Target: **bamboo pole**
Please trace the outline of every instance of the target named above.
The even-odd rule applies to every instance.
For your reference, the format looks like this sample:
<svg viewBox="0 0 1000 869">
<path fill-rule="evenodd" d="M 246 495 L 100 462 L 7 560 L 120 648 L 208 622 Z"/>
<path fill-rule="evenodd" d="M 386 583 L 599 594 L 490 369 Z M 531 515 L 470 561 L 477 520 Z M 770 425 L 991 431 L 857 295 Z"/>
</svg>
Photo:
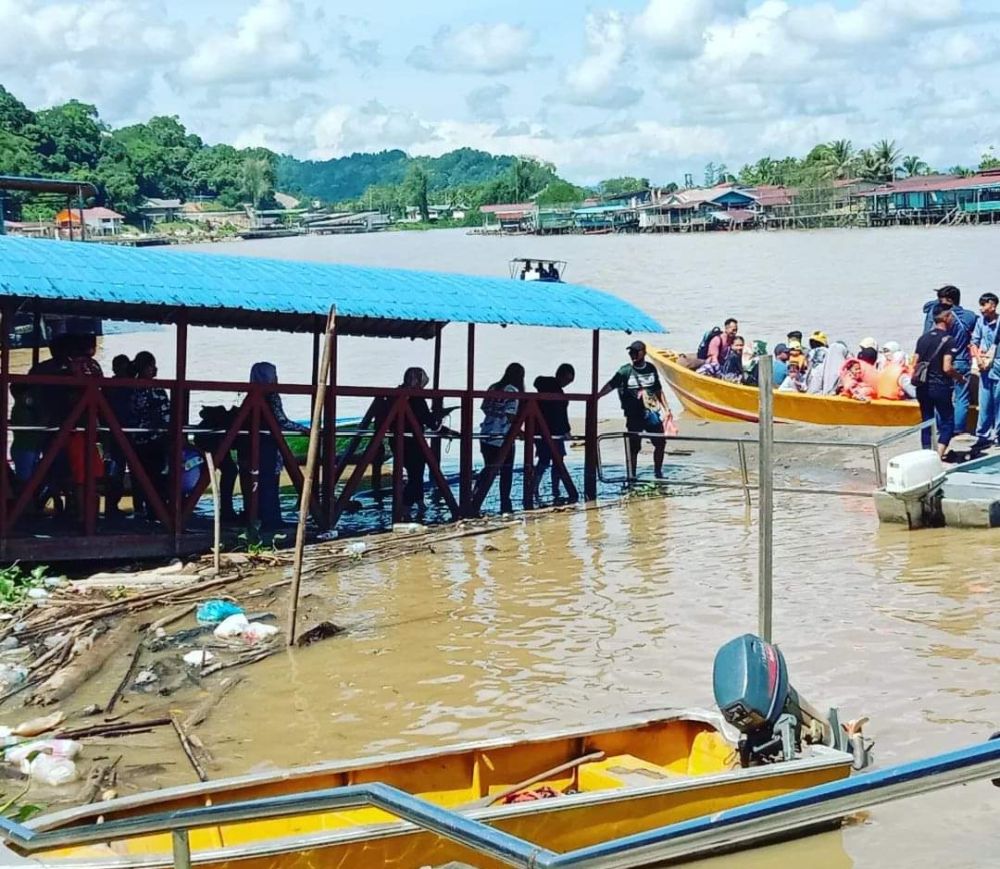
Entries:
<svg viewBox="0 0 1000 869">
<path fill-rule="evenodd" d="M 773 509 L 773 462 L 772 458 L 774 437 L 773 426 L 773 360 L 769 353 L 761 357 L 759 367 L 759 486 L 758 497 L 759 519 L 758 633 L 763 640 L 770 643 L 772 635 L 772 602 L 773 535 L 772 531 Z"/>
<path fill-rule="evenodd" d="M 221 515 L 219 495 L 219 480 L 211 450 L 206 450 L 204 453 L 210 478 L 213 507 L 213 567 L 217 574 L 221 571 Z"/>
<path fill-rule="evenodd" d="M 315 467 L 319 451 L 320 422 L 325 400 L 325 393 L 330 371 L 334 332 L 336 325 L 336 308 L 332 307 L 328 317 L 312 415 L 306 465 L 301 496 L 293 563 L 292 586 L 289 603 L 287 638 L 289 647 L 294 645 L 296 634 L 296 623 L 301 581 L 306 525 L 312 494 Z M 327 425 L 333 425 L 333 420 L 327 420 Z M 332 461 L 332 457 L 327 457 L 328 462 Z"/>
</svg>

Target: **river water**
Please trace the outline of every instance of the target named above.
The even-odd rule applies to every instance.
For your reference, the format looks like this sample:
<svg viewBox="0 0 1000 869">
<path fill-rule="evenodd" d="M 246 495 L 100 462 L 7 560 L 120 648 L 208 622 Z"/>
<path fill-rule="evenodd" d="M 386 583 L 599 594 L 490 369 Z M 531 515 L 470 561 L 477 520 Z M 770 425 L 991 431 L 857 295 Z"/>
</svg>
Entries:
<svg viewBox="0 0 1000 869">
<path fill-rule="evenodd" d="M 309 582 L 310 609 L 353 629 L 343 637 L 248 668 L 245 682 L 204 727 L 204 741 L 215 748 L 220 775 L 344 756 L 587 723 L 599 717 L 664 705 L 711 705 L 711 664 L 717 646 L 756 625 L 756 529 L 739 495 L 719 492 L 640 501 L 516 524 L 510 531 L 457 543 L 436 553 L 356 568 Z M 793 683 L 818 705 L 839 705 L 847 717 L 869 714 L 880 766 L 958 747 L 988 737 L 1000 724 L 1000 605 L 995 532 L 880 528 L 869 500 L 793 494 L 778 496 L 775 520 L 775 635 L 788 659 Z M 974 301 L 982 290 L 995 290 L 1000 254 L 993 230 L 983 228 L 638 236 L 523 238 L 474 237 L 451 231 L 266 241 L 208 248 L 215 252 L 502 274 L 511 256 L 542 256 L 569 260 L 568 279 L 615 292 L 655 315 L 673 334 L 648 340 L 690 349 L 706 326 L 736 315 L 747 338 L 780 339 L 792 327 L 854 342 L 867 335 L 910 345 L 919 332 L 921 305 L 937 284 L 955 283 Z M 1000 852 L 997 790 L 982 783 L 875 809 L 862 825 L 712 864 L 730 866 L 996 866 Z M 566 360 L 588 373 L 589 335 L 551 330 L 483 328 L 477 340 L 477 385 L 487 385 L 512 358 L 525 363 L 530 378 Z M 190 376 L 240 377 L 258 357 L 275 360 L 285 381 L 308 377 L 310 340 L 292 336 L 254 336 L 198 332 L 189 362 Z M 341 382 L 395 384 L 406 364 L 431 365 L 430 345 L 346 339 L 341 346 Z M 170 373 L 170 333 L 108 337 L 104 352 L 152 347 Z M 465 360 L 460 328 L 445 331 L 445 386 L 462 386 Z M 624 361 L 625 336 L 604 336 L 601 369 L 607 374 Z M 155 784 L 189 780 L 180 764 Z M 853 472 L 838 465 L 811 471 L 850 477 Z M 617 410 L 611 397 L 601 408 L 611 418 Z"/>
</svg>

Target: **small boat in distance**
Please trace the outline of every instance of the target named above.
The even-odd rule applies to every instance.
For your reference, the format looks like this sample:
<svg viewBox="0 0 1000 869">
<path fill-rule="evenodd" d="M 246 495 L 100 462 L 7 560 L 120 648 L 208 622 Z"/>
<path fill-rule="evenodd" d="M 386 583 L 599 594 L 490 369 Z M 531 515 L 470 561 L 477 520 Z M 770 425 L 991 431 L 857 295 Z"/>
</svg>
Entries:
<svg viewBox="0 0 1000 869">
<path fill-rule="evenodd" d="M 861 401 L 846 397 L 776 391 L 774 395 L 774 418 L 776 422 L 797 422 L 817 425 L 894 427 L 903 428 L 917 425 L 922 421 L 918 404 L 915 400 L 883 400 Z M 756 388 L 698 374 L 680 361 L 681 354 L 666 350 L 650 348 L 647 354 L 686 409 L 695 415 L 708 420 L 727 422 L 757 422 L 759 395 Z"/>
<path fill-rule="evenodd" d="M 566 261 L 551 259 L 535 258 L 514 258 L 510 260 L 509 266 L 510 278 L 517 280 L 534 280 L 546 282 L 562 282 L 564 277 L 567 265 Z"/>
</svg>

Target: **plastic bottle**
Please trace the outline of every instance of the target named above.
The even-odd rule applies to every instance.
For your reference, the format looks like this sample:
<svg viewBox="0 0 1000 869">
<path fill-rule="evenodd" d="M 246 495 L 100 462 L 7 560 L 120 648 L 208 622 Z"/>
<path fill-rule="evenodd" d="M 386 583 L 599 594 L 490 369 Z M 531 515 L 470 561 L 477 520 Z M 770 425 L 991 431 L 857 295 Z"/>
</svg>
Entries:
<svg viewBox="0 0 1000 869">
<path fill-rule="evenodd" d="M 19 684 L 27 679 L 28 671 L 23 665 L 5 664 L 0 664 L 0 691 L 4 691 Z"/>
<path fill-rule="evenodd" d="M 22 772 L 29 773 L 32 779 L 51 786 L 58 786 L 77 780 L 77 771 L 75 763 L 66 757 L 51 756 L 43 753 L 38 755 L 30 762 L 26 761 L 22 766 Z"/>
</svg>

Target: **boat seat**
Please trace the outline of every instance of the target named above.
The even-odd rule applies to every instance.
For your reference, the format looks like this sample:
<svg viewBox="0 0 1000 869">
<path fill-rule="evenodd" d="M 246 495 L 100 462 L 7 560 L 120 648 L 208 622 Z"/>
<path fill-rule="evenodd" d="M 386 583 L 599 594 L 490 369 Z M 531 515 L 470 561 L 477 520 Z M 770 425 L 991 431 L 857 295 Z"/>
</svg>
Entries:
<svg viewBox="0 0 1000 869">
<path fill-rule="evenodd" d="M 591 791 L 628 787 L 632 788 L 648 786 L 679 777 L 677 773 L 671 772 L 664 767 L 629 754 L 620 754 L 607 757 L 602 761 L 587 764 L 580 769 L 580 791 Z"/>
</svg>

